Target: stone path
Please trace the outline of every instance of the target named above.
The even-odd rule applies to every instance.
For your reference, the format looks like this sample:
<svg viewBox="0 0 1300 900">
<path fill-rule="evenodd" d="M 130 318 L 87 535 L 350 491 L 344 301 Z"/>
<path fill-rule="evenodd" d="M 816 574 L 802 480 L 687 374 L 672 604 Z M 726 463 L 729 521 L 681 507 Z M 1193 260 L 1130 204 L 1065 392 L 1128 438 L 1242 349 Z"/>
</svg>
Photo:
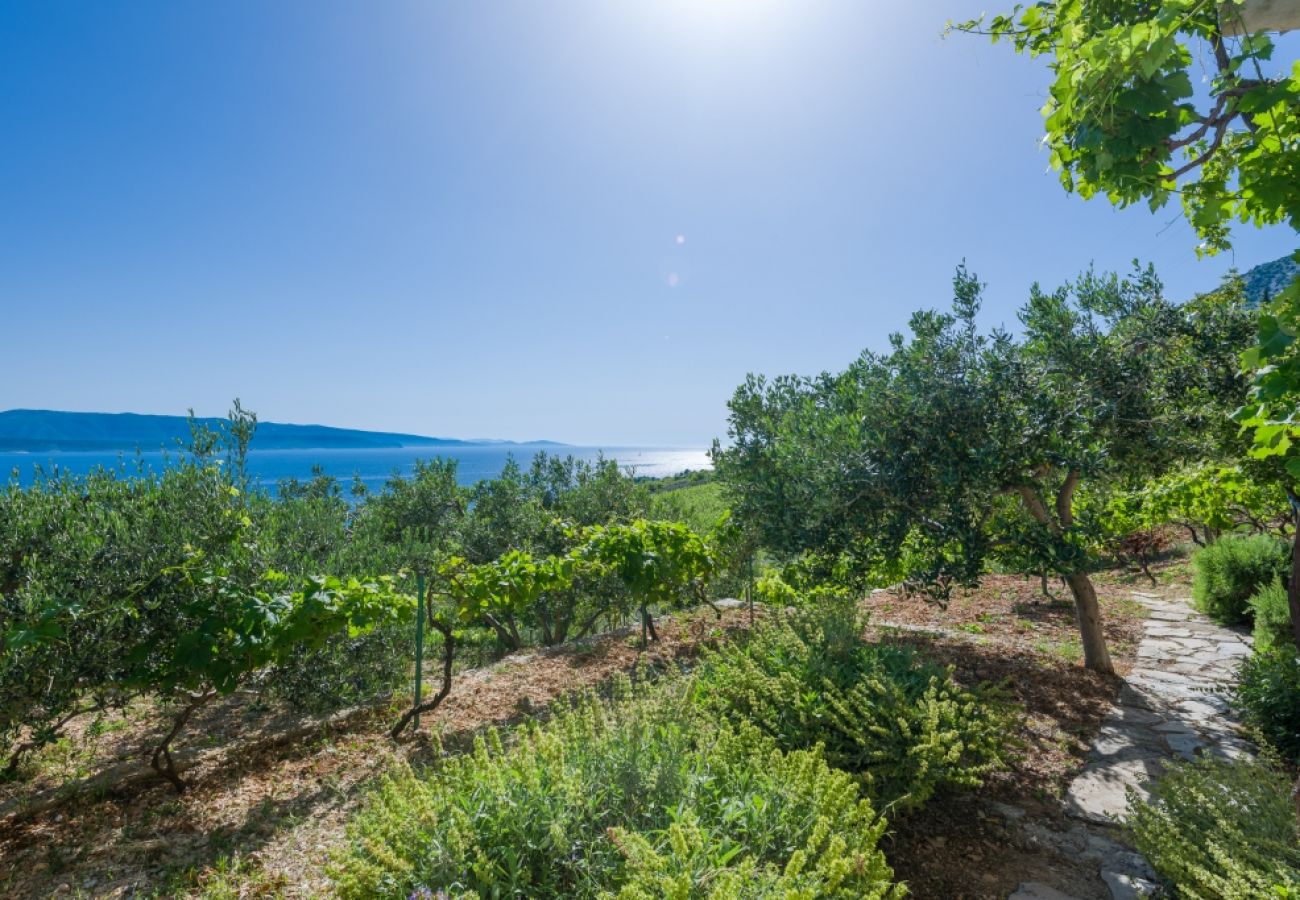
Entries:
<svg viewBox="0 0 1300 900">
<path fill-rule="evenodd" d="M 1212 623 L 1181 600 L 1169 600 L 1154 594 L 1134 592 L 1133 596 L 1147 607 L 1149 613 L 1133 670 L 1126 679 L 1116 706 L 1103 722 L 1084 770 L 1070 784 L 1065 801 L 1065 813 L 1078 823 L 1063 833 L 1028 823 L 1042 833 L 1034 837 L 1071 855 L 1095 863 L 1115 900 L 1139 897 L 1156 889 L 1155 874 L 1141 856 L 1119 842 L 1108 827 L 1122 823 L 1127 811 L 1127 788 L 1145 796 L 1145 789 L 1171 759 L 1193 759 L 1199 752 L 1232 756 L 1250 753 L 1250 746 L 1237 734 L 1236 720 L 1222 691 L 1232 683 L 1239 661 L 1250 652 L 1250 637 Z M 1070 896 L 1042 883 L 1023 883 L 1010 900 L 1074 900 Z"/>
</svg>

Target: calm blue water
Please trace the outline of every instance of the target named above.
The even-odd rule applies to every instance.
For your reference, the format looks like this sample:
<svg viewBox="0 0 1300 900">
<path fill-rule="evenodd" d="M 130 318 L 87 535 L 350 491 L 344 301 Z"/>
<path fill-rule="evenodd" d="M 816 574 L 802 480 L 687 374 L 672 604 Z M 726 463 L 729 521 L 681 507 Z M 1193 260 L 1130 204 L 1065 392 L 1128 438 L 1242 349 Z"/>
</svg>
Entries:
<svg viewBox="0 0 1300 900">
<path fill-rule="evenodd" d="M 394 474 L 407 475 L 413 471 L 415 460 L 440 457 L 457 459 L 459 483 L 468 484 L 498 475 L 511 455 L 525 468 L 539 451 L 593 461 L 602 452 L 600 448 L 517 446 L 432 447 L 416 448 L 252 450 L 247 464 L 251 478 L 269 489 L 285 478 L 308 479 L 315 464 L 347 485 L 356 474 L 374 491 Z M 16 469 L 21 484 L 31 484 L 36 466 L 83 474 L 97 467 L 115 468 L 122 465 L 131 473 L 139 464 L 156 472 L 179 457 L 175 453 L 149 452 L 136 454 L 96 451 L 72 452 L 43 452 L 29 453 L 0 452 L 0 482 Z M 605 448 L 604 455 L 640 476 L 665 477 L 690 469 L 711 468 L 705 448 Z"/>
</svg>

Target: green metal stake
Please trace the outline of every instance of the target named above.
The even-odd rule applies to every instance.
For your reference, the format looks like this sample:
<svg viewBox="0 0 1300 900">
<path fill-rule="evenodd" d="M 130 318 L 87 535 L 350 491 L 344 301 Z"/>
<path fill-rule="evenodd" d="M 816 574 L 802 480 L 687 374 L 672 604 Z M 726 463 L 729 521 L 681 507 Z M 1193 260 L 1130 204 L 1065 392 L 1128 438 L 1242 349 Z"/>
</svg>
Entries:
<svg viewBox="0 0 1300 900">
<path fill-rule="evenodd" d="M 425 583 L 423 574 L 418 574 L 417 579 L 418 609 L 416 631 L 416 655 L 414 697 L 415 706 L 417 711 L 421 703 L 422 695 L 422 672 L 424 633 L 425 605 Z M 414 717 L 413 727 L 417 732 L 421 724 L 418 710 Z"/>
</svg>

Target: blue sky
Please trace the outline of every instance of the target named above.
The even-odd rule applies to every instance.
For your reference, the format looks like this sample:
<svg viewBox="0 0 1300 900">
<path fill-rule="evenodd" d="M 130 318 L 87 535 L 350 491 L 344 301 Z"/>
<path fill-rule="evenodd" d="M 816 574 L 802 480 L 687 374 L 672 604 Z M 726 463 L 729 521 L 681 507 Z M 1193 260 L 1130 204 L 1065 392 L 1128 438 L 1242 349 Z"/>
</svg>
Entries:
<svg viewBox="0 0 1300 900">
<path fill-rule="evenodd" d="M 746 373 L 840 369 L 865 347 L 880 348 L 916 307 L 947 305 L 952 268 L 964 258 L 989 283 L 986 322 L 1009 323 L 1032 282 L 1058 283 L 1089 265 L 1123 269 L 1133 257 L 1155 262 L 1173 297 L 1212 287 L 1232 264 L 1244 269 L 1294 250 L 1295 233 L 1240 231 L 1234 256 L 1199 262 L 1177 209 L 1119 211 L 1063 193 L 1037 145 L 1047 73 L 1040 66 L 971 37 L 940 38 L 946 20 L 979 14 L 981 5 L 957 0 L 885 4 L 743 0 L 632 2 L 390 2 L 32 3 L 0 5 L 0 407 L 221 414 L 236 395 L 265 419 L 469 437 L 550 438 L 574 443 L 700 445 L 725 431 L 725 402 Z"/>
</svg>

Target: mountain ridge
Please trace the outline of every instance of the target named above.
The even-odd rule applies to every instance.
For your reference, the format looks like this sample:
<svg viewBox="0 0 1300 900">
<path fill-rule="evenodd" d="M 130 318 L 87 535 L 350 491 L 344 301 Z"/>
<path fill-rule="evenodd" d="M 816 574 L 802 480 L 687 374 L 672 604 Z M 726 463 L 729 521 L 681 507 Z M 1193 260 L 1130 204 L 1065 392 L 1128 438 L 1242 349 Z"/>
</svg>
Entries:
<svg viewBox="0 0 1300 900">
<path fill-rule="evenodd" d="M 1276 295 L 1300 274 L 1300 265 L 1293 256 L 1288 255 L 1272 261 L 1256 265 L 1241 275 L 1243 293 L 1247 302 L 1253 306 L 1265 302 Z"/>
<path fill-rule="evenodd" d="M 190 435 L 190 419 L 185 416 L 133 413 L 113 413 L 26 409 L 0 410 L 0 451 L 131 450 L 175 449 L 187 445 Z M 423 447 L 459 447 L 496 445 L 565 446 L 557 442 L 544 440 L 526 441 L 445 438 L 394 432 L 371 431 L 310 424 L 259 422 L 251 446 L 255 450 L 294 449 L 349 449 Z M 214 428 L 221 427 L 227 420 L 215 417 L 195 417 L 194 423 Z"/>
</svg>

